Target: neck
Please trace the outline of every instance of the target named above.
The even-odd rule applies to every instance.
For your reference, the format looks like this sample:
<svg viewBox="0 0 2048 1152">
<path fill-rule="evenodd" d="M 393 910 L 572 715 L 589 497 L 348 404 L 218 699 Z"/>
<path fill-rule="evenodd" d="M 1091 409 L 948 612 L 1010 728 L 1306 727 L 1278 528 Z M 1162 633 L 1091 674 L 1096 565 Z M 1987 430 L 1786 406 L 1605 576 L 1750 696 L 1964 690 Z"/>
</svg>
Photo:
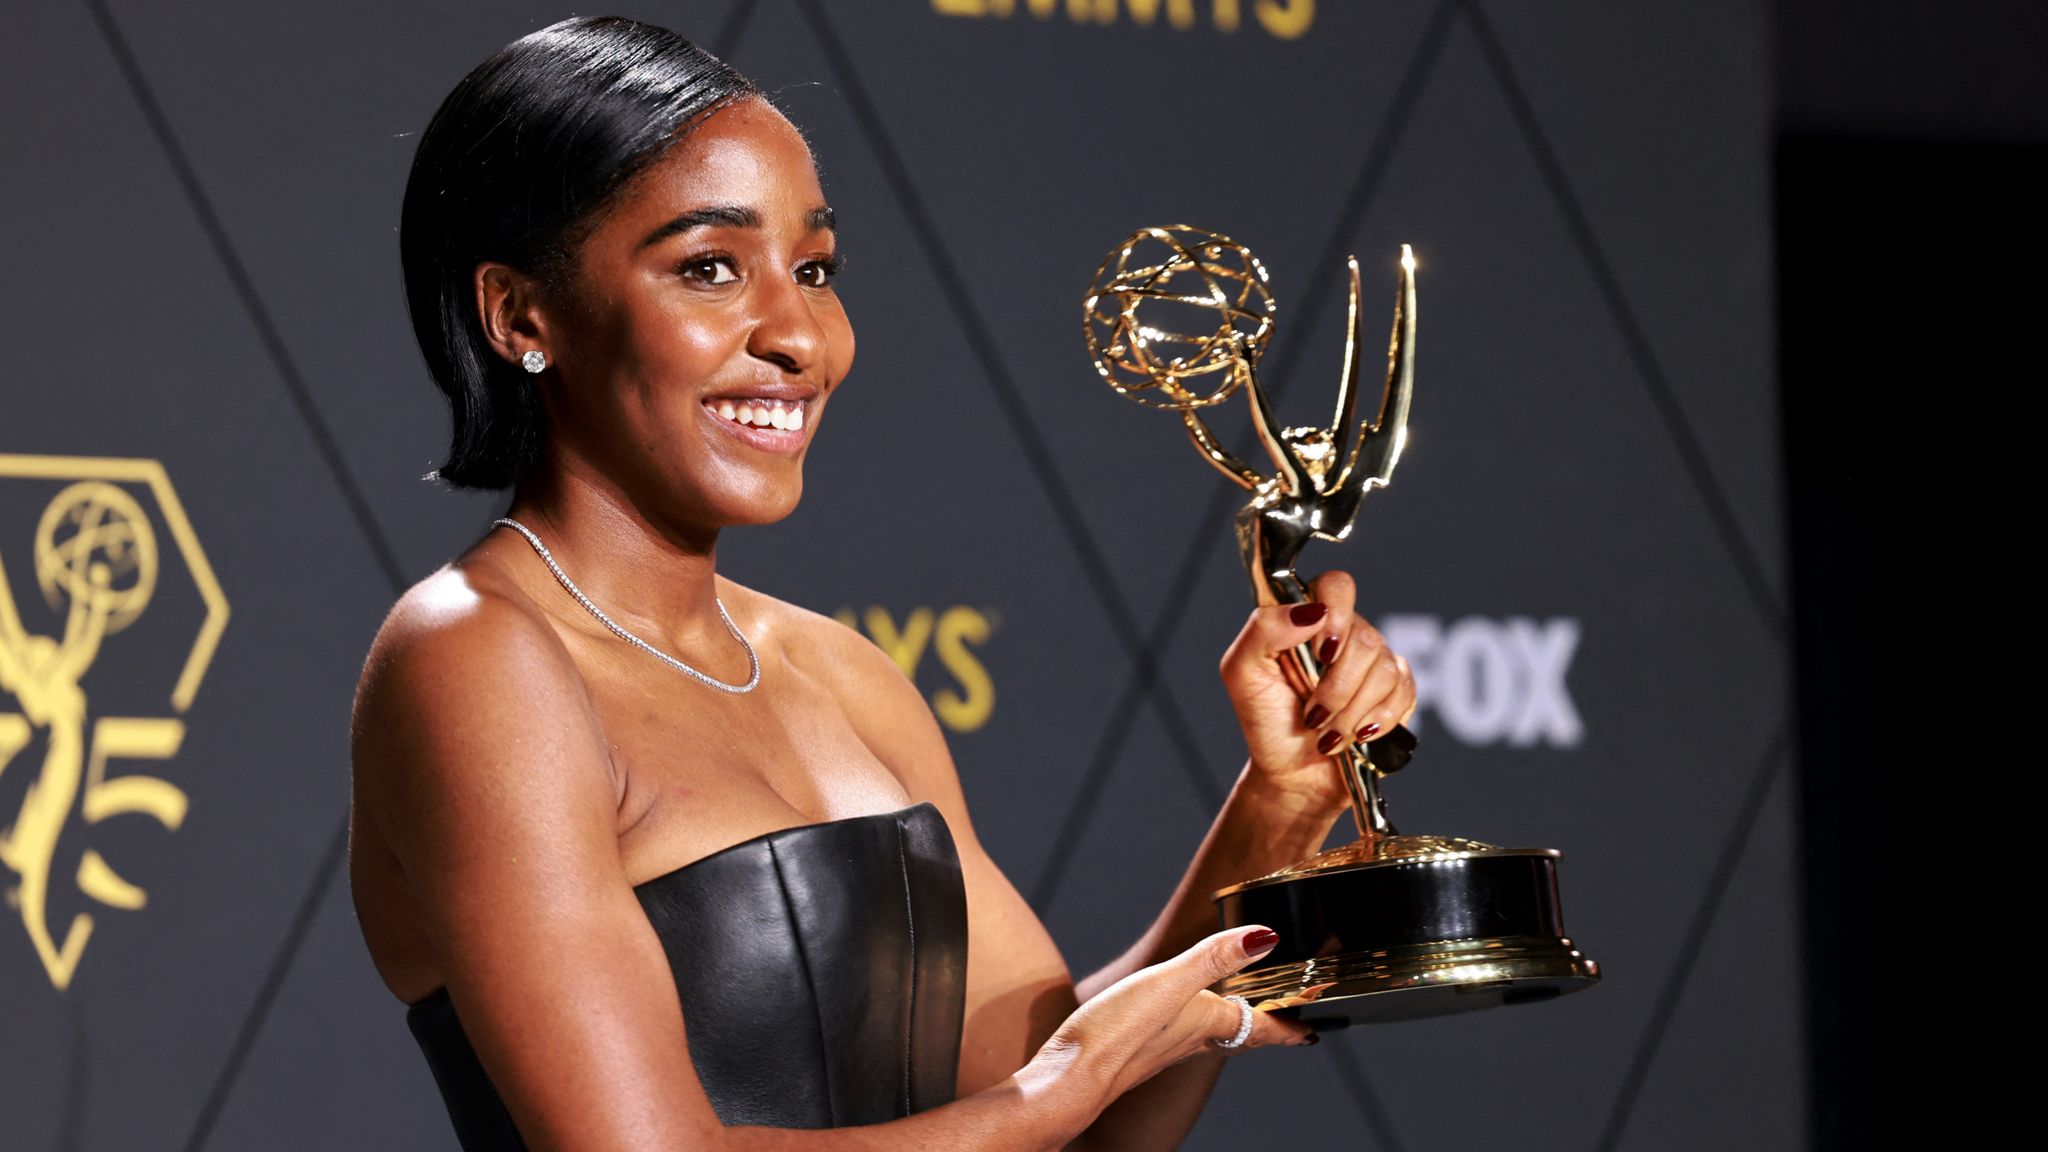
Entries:
<svg viewBox="0 0 2048 1152">
<path fill-rule="evenodd" d="M 670 522 L 632 500 L 615 482 L 587 468 L 546 466 L 517 488 L 507 515 L 534 531 L 569 578 L 605 613 L 628 630 L 714 676 L 738 669 L 745 679 L 745 659 L 717 615 L 715 562 L 716 528 Z M 563 593 L 564 612 L 588 619 L 588 614 Z M 541 577 L 558 593 L 553 576 L 542 570 Z"/>
</svg>

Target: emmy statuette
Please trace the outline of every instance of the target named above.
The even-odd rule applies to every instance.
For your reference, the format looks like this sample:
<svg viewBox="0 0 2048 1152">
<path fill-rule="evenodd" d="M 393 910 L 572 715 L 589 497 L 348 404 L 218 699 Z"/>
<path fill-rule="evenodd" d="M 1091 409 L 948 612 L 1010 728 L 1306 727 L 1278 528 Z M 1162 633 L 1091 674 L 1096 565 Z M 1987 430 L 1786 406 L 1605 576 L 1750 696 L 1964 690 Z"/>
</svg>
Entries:
<svg viewBox="0 0 2048 1152">
<path fill-rule="evenodd" d="M 1331 756 L 1347 785 L 1359 840 L 1214 893 L 1225 928 L 1254 923 L 1272 925 L 1282 940 L 1259 964 L 1227 979 L 1220 989 L 1322 1027 L 1420 1018 L 1551 998 L 1595 984 L 1599 968 L 1564 936 L 1553 849 L 1500 848 L 1465 838 L 1399 834 L 1387 816 L 1381 783 L 1408 762 L 1417 740 L 1398 724 L 1371 742 L 1346 744 Z M 1176 411 L 1203 459 L 1251 495 L 1235 516 L 1237 542 L 1258 604 L 1300 604 L 1311 597 L 1295 566 L 1308 540 L 1344 541 L 1367 491 L 1387 485 L 1402 451 L 1413 386 L 1416 324 L 1413 256 L 1404 244 L 1386 381 L 1376 410 L 1362 423 L 1355 420 L 1358 361 L 1363 342 L 1358 261 L 1351 259 L 1347 341 L 1334 418 L 1328 427 L 1280 427 L 1254 371 L 1274 326 L 1266 271 L 1249 249 L 1220 234 L 1186 226 L 1143 228 L 1126 239 L 1102 263 L 1084 301 L 1086 343 L 1097 371 L 1115 391 L 1141 404 Z M 1241 392 L 1249 394 L 1253 429 L 1275 471 L 1259 472 L 1223 446 L 1199 414 Z M 1321 674 L 1314 652 L 1304 643 L 1284 663 L 1298 691 L 1309 692 Z"/>
</svg>

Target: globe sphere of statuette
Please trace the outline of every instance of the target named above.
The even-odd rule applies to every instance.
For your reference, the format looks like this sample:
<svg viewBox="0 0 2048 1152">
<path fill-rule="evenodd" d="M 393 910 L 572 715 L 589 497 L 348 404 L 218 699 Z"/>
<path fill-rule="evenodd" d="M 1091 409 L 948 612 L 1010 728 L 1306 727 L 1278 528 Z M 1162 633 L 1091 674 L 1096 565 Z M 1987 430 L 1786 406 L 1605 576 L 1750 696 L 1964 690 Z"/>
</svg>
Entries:
<svg viewBox="0 0 2048 1152">
<path fill-rule="evenodd" d="M 1275 309 L 1265 269 L 1249 248 L 1219 233 L 1184 225 L 1139 229 L 1113 249 L 1098 270 L 1084 299 L 1084 329 L 1090 356 L 1099 374 L 1117 392 L 1146 406 L 1187 410 L 1218 404 L 1242 387 L 1270 337 Z"/>
</svg>

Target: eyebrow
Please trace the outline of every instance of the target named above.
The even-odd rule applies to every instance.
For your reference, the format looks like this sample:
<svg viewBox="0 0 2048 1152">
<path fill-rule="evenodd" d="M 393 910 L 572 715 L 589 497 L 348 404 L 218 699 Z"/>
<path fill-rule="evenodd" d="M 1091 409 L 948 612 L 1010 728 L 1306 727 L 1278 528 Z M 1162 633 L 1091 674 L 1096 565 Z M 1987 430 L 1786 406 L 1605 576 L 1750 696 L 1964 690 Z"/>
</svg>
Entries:
<svg viewBox="0 0 2048 1152">
<path fill-rule="evenodd" d="M 762 223 L 759 214 L 746 206 L 725 205 L 704 207 L 681 213 L 650 232 L 637 247 L 644 249 L 672 236 L 700 227 L 715 225 L 742 228 L 760 228 Z M 836 231 L 836 213 L 829 207 L 818 207 L 805 214 L 806 231 Z"/>
</svg>

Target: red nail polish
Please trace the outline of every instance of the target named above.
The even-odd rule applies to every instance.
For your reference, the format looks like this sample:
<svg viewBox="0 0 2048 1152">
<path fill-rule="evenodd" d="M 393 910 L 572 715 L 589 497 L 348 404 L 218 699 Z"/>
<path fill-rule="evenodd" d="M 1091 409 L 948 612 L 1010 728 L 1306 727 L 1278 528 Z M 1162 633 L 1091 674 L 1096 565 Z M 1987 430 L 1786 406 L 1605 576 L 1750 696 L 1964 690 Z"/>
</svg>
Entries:
<svg viewBox="0 0 2048 1152">
<path fill-rule="evenodd" d="M 1339 638 L 1333 634 L 1325 640 L 1318 654 L 1318 662 L 1326 665 L 1334 659 L 1339 646 Z"/>
<path fill-rule="evenodd" d="M 1242 940 L 1242 945 L 1247 956 L 1257 956 L 1271 950 L 1277 945 L 1279 938 L 1278 933 L 1268 929 L 1259 929 L 1246 935 Z"/>
<path fill-rule="evenodd" d="M 1358 730 L 1356 737 L 1361 742 L 1369 740 L 1380 731 L 1380 725 L 1376 723 L 1368 723 Z"/>
<path fill-rule="evenodd" d="M 1325 732 L 1318 741 L 1317 746 L 1319 752 L 1326 755 L 1332 753 L 1343 740 L 1342 734 L 1335 731 Z"/>
<path fill-rule="evenodd" d="M 1314 1046 L 1320 1042 L 1320 1034 L 1312 1033 L 1307 1036 L 1303 1042 L 1303 1046 Z"/>
<path fill-rule="evenodd" d="M 1329 712 L 1326 706 L 1319 703 L 1312 706 L 1304 717 L 1304 723 L 1311 728 L 1319 727 L 1329 718 Z"/>
<path fill-rule="evenodd" d="M 1294 606 L 1290 611 L 1289 618 L 1293 624 L 1301 626 L 1311 625 L 1320 621 L 1328 613 L 1327 605 L 1320 602 L 1310 602 Z"/>
</svg>

